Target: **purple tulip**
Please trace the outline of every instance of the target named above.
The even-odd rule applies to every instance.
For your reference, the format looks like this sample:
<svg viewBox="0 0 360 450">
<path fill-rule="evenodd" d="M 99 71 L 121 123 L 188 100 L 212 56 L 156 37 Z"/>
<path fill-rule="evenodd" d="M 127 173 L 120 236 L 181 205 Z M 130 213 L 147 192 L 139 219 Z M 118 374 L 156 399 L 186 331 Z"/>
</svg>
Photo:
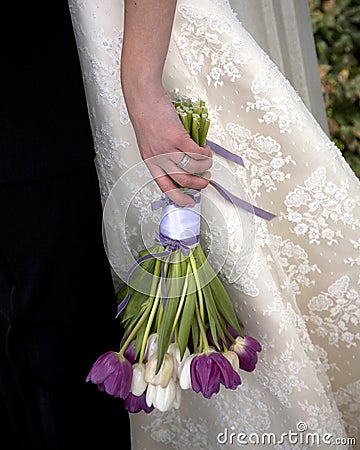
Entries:
<svg viewBox="0 0 360 450">
<path fill-rule="evenodd" d="M 215 341 L 209 328 L 206 332 L 207 338 L 209 343 L 213 346 L 220 349 L 220 351 L 224 351 L 224 344 L 220 338 L 220 337 L 221 336 L 217 335 L 216 343 Z M 231 342 L 227 336 L 225 336 L 225 344 L 227 348 L 231 345 Z"/>
<path fill-rule="evenodd" d="M 129 394 L 132 378 L 132 364 L 122 355 L 113 351 L 109 351 L 100 356 L 93 365 L 86 378 L 86 382 L 90 381 L 98 386 L 100 390 L 105 391 L 109 394 L 115 397 L 125 398 Z"/>
<path fill-rule="evenodd" d="M 125 358 L 132 364 L 133 364 L 136 362 L 135 353 L 135 340 L 134 340 L 130 342 L 130 343 L 127 347 L 124 353 Z"/>
<path fill-rule="evenodd" d="M 214 393 L 218 393 L 222 383 L 226 388 L 235 389 L 241 382 L 240 377 L 232 367 L 229 361 L 224 357 L 222 353 L 217 352 L 213 352 L 208 354 L 202 354 L 193 358 L 190 365 L 190 374 L 192 387 L 195 392 L 201 392 L 205 398 L 210 398 Z"/>
<path fill-rule="evenodd" d="M 125 397 L 124 403 L 125 409 L 131 413 L 137 413 L 141 411 L 142 410 L 146 413 L 151 413 L 155 407 L 151 406 L 149 407 L 146 402 L 146 390 L 144 393 L 139 396 L 135 396 L 130 392 L 126 398 Z"/>
<path fill-rule="evenodd" d="M 257 352 L 261 352 L 262 348 L 259 342 L 255 339 L 249 336 L 243 336 L 245 337 L 238 336 L 235 343 L 229 348 L 238 354 L 239 361 L 239 365 L 240 369 L 250 372 L 254 370 L 256 366 L 258 359 Z"/>
</svg>

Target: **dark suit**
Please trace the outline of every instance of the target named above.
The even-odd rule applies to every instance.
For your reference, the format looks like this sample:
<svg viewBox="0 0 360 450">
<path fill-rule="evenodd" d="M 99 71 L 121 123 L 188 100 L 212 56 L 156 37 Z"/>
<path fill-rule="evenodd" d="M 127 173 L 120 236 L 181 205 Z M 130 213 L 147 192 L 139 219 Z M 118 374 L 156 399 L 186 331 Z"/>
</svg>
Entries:
<svg viewBox="0 0 360 450">
<path fill-rule="evenodd" d="M 79 63 L 67 1 L 7 2 L 2 9 L 2 18 L 11 21 L 11 27 L 2 27 L 0 118 L 0 443 L 1 449 L 48 450 L 91 447 L 106 448 L 114 443 L 113 434 L 125 429 L 119 442 L 122 449 L 130 448 L 128 415 L 123 409 L 121 401 L 99 391 L 96 386 L 85 382 L 86 375 L 97 357 L 107 350 L 117 350 L 121 339 L 119 324 L 115 320 L 116 302 L 109 265 L 102 241 L 102 211 L 97 177 L 94 166 L 94 151 Z M 10 440 L 6 447 L 6 435 Z"/>
</svg>

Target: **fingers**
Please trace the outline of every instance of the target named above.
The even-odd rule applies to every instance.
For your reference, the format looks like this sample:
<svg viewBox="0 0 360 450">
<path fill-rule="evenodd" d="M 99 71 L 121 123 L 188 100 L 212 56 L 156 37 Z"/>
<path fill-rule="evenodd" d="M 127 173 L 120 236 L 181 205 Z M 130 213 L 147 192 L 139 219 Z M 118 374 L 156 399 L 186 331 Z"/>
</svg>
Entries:
<svg viewBox="0 0 360 450">
<path fill-rule="evenodd" d="M 212 165 L 212 157 L 201 155 L 200 159 L 198 154 L 178 152 L 170 156 L 169 162 L 173 162 L 175 167 L 172 168 L 174 172 L 178 172 L 182 170 L 186 172 L 191 174 L 195 174 L 202 173 L 209 170 Z"/>
<path fill-rule="evenodd" d="M 182 134 L 182 139 L 177 147 L 179 151 L 191 155 L 192 159 L 199 160 L 205 159 L 212 158 L 212 153 L 210 147 L 207 145 L 203 147 L 199 147 L 190 137 L 188 133 Z"/>
<path fill-rule="evenodd" d="M 173 152 L 152 157 L 145 160 L 146 164 L 150 168 L 151 174 L 156 173 L 158 176 L 166 174 L 176 182 L 182 186 L 190 188 L 203 188 L 207 186 L 210 174 L 209 171 L 212 165 L 212 158 L 204 157 L 199 160 L 193 158 L 194 154 L 187 154 L 180 152 Z"/>
<path fill-rule="evenodd" d="M 146 158 L 145 161 L 148 166 L 157 166 L 161 168 L 163 172 L 169 174 L 172 178 L 176 179 L 178 175 L 182 175 L 185 173 L 194 175 L 194 174 L 198 175 L 208 171 L 212 166 L 213 161 L 212 156 L 208 157 L 202 155 L 200 159 L 194 159 L 199 156 L 198 154 L 175 151 L 170 153 L 162 154 Z"/>
<path fill-rule="evenodd" d="M 186 190 L 184 191 L 178 187 L 181 186 L 193 189 L 200 190 L 204 189 L 209 184 L 210 176 L 210 172 L 206 171 L 200 175 L 193 175 L 180 170 L 173 164 L 173 170 L 165 170 L 157 164 L 153 164 L 153 161 L 145 160 L 146 163 L 152 176 L 162 192 L 163 192 L 176 204 L 180 206 L 194 206 L 194 201 L 192 197 L 186 194 Z"/>
</svg>

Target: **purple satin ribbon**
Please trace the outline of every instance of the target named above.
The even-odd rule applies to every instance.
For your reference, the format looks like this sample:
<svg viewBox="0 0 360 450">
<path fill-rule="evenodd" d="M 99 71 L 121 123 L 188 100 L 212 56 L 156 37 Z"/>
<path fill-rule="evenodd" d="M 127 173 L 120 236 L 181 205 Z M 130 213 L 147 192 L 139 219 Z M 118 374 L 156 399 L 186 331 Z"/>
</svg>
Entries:
<svg viewBox="0 0 360 450">
<path fill-rule="evenodd" d="M 253 214 L 259 217 L 269 221 L 276 217 L 275 215 L 271 213 L 253 205 L 241 199 L 228 191 L 218 183 L 210 179 L 210 184 L 228 201 Z M 217 144 L 209 140 L 205 141 L 209 147 L 216 153 L 228 160 L 232 161 L 244 167 L 244 162 L 240 156 L 236 155 Z"/>
<path fill-rule="evenodd" d="M 239 156 L 225 149 L 219 145 L 210 140 L 206 140 L 206 144 L 216 153 L 228 160 L 230 160 L 244 167 L 244 163 L 242 158 Z"/>
</svg>

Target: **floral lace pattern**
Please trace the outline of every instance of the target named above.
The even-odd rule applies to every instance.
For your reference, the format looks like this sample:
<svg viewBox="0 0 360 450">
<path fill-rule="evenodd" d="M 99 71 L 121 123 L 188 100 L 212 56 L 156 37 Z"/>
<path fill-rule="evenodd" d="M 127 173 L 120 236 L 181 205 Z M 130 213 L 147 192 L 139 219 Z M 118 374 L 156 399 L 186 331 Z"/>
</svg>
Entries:
<svg viewBox="0 0 360 450">
<path fill-rule="evenodd" d="M 360 368 L 356 361 L 359 356 L 360 284 L 360 213 L 360 185 L 335 146 L 323 132 L 292 87 L 260 47 L 241 25 L 225 0 L 178 0 L 172 38 L 164 74 L 164 82 L 168 90 L 191 96 L 202 96 L 209 107 L 211 122 L 209 137 L 243 158 L 244 167 L 214 157 L 220 168 L 214 165 L 213 178 L 229 184 L 230 190 L 278 216 L 271 222 L 249 216 L 227 204 L 209 188 L 204 193 L 204 248 L 208 249 L 210 262 L 217 267 L 248 333 L 258 338 L 263 346 L 256 371 L 252 374 L 241 373 L 242 384 L 236 391 L 222 392 L 206 401 L 192 393 L 186 393 L 180 409 L 166 413 L 139 414 L 131 416 L 133 448 L 152 450 L 197 448 L 210 450 L 231 446 L 228 434 L 273 432 L 277 437 L 290 430 L 296 432 L 298 422 L 304 422 L 311 433 L 331 433 L 335 438 L 356 437 L 360 443 Z M 109 258 L 114 270 L 114 284 L 125 274 L 140 248 L 152 244 L 159 217 L 149 206 L 160 194 L 140 158 L 119 82 L 119 58 L 122 42 L 123 4 L 114 0 L 69 0 L 79 52 L 97 155 L 96 162 L 104 208 L 105 237 Z M 306 450 L 309 446 L 279 441 L 265 448 Z M 344 449 L 351 447 L 340 443 L 331 447 Z"/>
<path fill-rule="evenodd" d="M 350 287 L 350 279 L 346 276 L 342 276 L 331 285 L 326 292 L 320 294 L 310 299 L 308 305 L 310 313 L 309 319 L 314 326 L 314 331 L 318 336 L 327 337 L 329 345 L 339 347 L 340 343 L 344 343 L 348 347 L 356 347 L 357 342 L 360 338 L 359 326 L 360 322 L 360 297 L 359 292 Z"/>
<path fill-rule="evenodd" d="M 353 229 L 358 228 L 360 224 L 359 219 L 354 216 L 355 207 L 359 206 L 359 202 L 353 199 L 348 197 L 348 184 L 346 180 L 340 182 L 340 187 L 333 182 L 327 182 L 327 173 L 325 168 L 321 167 L 314 172 L 310 177 L 306 179 L 303 186 L 298 186 L 292 191 L 288 193 L 285 199 L 285 204 L 287 207 L 286 219 L 294 224 L 291 229 L 297 236 L 307 235 L 309 239 L 309 244 L 320 244 L 321 239 L 329 245 L 338 244 L 344 237 L 340 228 L 334 229 L 333 224 L 341 223 Z M 300 213 L 299 210 L 304 210 L 306 207 L 306 212 Z"/>
</svg>

